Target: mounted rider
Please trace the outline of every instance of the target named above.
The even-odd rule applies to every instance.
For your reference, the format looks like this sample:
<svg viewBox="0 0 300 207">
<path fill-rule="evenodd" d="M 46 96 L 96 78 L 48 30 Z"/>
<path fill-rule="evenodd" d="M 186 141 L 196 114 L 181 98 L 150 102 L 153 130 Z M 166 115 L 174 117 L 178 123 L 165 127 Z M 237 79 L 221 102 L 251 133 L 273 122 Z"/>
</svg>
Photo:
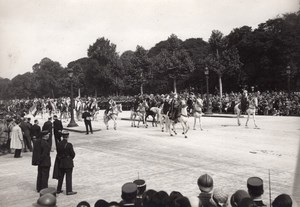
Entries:
<svg viewBox="0 0 300 207">
<path fill-rule="evenodd" d="M 113 108 L 115 105 L 116 104 L 114 100 L 113 99 L 109 99 L 106 106 L 105 115 L 108 116 L 112 113 L 113 109 Z"/>
<path fill-rule="evenodd" d="M 187 111 L 190 116 L 192 113 L 193 108 L 193 104 L 195 97 L 193 92 L 192 91 L 189 95 L 188 99 L 187 97 L 187 103 L 186 101 L 188 108 L 187 106 Z"/>
<path fill-rule="evenodd" d="M 243 90 L 243 93 L 241 99 L 241 103 L 239 107 L 241 111 L 241 113 L 245 113 L 248 107 L 249 103 L 248 91 L 247 90 Z"/>
<path fill-rule="evenodd" d="M 175 93 L 171 92 L 170 96 L 171 98 L 170 105 L 171 105 L 170 107 L 169 118 L 175 122 L 176 124 L 179 120 L 177 119 L 180 117 L 180 113 L 181 113 L 179 109 L 179 106 L 180 102 L 176 99 L 178 99 L 178 95 Z"/>
</svg>

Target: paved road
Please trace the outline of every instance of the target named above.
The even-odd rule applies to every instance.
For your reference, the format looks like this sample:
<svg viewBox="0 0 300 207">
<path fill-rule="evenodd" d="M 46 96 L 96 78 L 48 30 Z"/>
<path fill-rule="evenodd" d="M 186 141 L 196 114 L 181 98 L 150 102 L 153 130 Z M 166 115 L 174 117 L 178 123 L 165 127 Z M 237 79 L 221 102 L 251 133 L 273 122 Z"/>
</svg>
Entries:
<svg viewBox="0 0 300 207">
<path fill-rule="evenodd" d="M 94 127 L 102 130 L 91 135 L 86 135 L 82 133 L 71 132 L 70 139 L 74 146 L 76 153 L 73 184 L 73 189 L 79 193 L 73 196 L 59 195 L 57 199 L 59 207 L 67 207 L 76 206 L 79 201 L 86 200 L 93 204 L 99 199 L 120 200 L 122 183 L 132 181 L 139 177 L 145 179 L 148 189 L 163 190 L 169 192 L 176 190 L 189 197 L 195 197 L 198 193 L 197 180 L 200 175 L 206 173 L 210 174 L 214 180 L 215 188 L 224 188 L 230 195 L 239 189 L 246 189 L 246 179 L 251 176 L 260 176 L 264 181 L 265 192 L 263 199 L 268 203 L 269 185 L 268 172 L 270 168 L 271 176 L 272 198 L 282 193 L 292 194 L 299 146 L 300 128 L 300 118 L 292 117 L 260 117 L 256 118 L 260 129 L 254 129 L 252 121 L 248 128 L 236 126 L 236 119 L 203 117 L 203 132 L 198 129 L 189 131 L 187 140 L 181 135 L 172 137 L 156 128 L 151 126 L 147 128 L 130 128 L 130 121 L 118 120 L 118 130 L 106 130 L 100 118 L 98 122 L 93 122 Z M 35 186 L 37 171 L 36 167 L 31 166 L 31 153 L 23 153 L 23 158 L 14 160 L 13 155 L 0 156 L 0 206 L 18 207 L 23 206 L 30 206 L 38 199 L 38 195 L 35 191 Z M 56 187 L 57 181 L 50 178 L 49 187 Z M 129 116 L 128 112 L 124 112 L 119 116 L 125 118 Z M 300 193 L 296 193 L 295 199 L 300 201 Z M 54 162 L 55 152 L 51 152 L 52 162 Z M 83 124 L 79 123 L 78 129 L 83 130 Z M 295 186 L 294 190 L 300 192 L 299 186 Z M 192 126 L 192 118 L 189 125 Z"/>
</svg>

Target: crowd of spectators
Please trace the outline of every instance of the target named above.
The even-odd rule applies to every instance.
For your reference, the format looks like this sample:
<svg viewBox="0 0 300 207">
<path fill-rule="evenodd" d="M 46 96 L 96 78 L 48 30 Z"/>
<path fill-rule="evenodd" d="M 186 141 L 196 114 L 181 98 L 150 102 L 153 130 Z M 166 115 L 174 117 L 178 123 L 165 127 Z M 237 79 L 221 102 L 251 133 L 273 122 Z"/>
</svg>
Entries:
<svg viewBox="0 0 300 207">
<path fill-rule="evenodd" d="M 267 91 L 263 92 L 255 92 L 258 97 L 258 107 L 257 114 L 260 115 L 287 116 L 300 116 L 300 92 L 295 92 L 289 93 L 281 91 L 277 92 L 271 91 Z M 219 94 L 209 94 L 209 104 L 211 107 L 213 113 L 234 113 L 234 107 L 240 100 L 242 92 L 233 92 L 229 93 L 224 93 L 221 100 Z M 32 105 L 33 100 L 27 99 L 18 99 L 12 100 L 0 101 L 0 114 L 12 109 L 14 112 L 18 111 L 25 111 L 29 109 Z M 100 109 L 105 109 L 107 103 L 110 98 L 117 102 L 122 104 L 123 110 L 130 110 L 137 96 L 141 96 L 140 94 L 135 96 L 113 96 L 105 97 L 101 96 L 97 98 L 97 104 Z M 207 102 L 207 98 L 206 94 L 202 94 L 201 96 L 204 101 L 204 111 L 206 111 L 208 105 Z M 162 99 L 169 94 L 155 94 L 154 96 L 158 101 Z M 145 98 L 149 97 L 150 94 L 143 94 L 142 97 Z M 84 101 L 89 98 L 81 97 L 83 98 L 79 98 Z M 249 93 L 250 97 L 253 93 Z M 63 97 L 58 99 L 64 99 Z"/>
<path fill-rule="evenodd" d="M 249 177 L 244 189 L 240 189 L 231 194 L 229 194 L 224 188 L 215 188 L 213 178 L 207 174 L 203 174 L 198 178 L 197 183 L 199 190 L 199 195 L 194 197 L 195 198 L 188 197 L 177 191 L 170 192 L 170 194 L 163 190 L 157 191 L 153 189 L 146 189 L 146 184 L 145 180 L 140 179 L 130 182 L 124 184 L 121 189 L 121 195 L 120 202 L 116 201 L 107 201 L 103 199 L 97 200 L 93 205 L 86 201 L 80 201 L 77 205 L 77 207 L 123 207 L 127 206 L 140 207 L 225 207 L 229 206 L 234 207 L 266 207 L 266 202 L 263 198 L 264 191 L 263 180 L 258 177 Z M 270 206 L 275 207 L 293 207 L 293 200 L 288 194 L 280 194 L 271 202 Z M 54 191 L 51 195 L 48 193 L 41 196 L 36 202 L 41 206 L 56 206 L 56 195 Z"/>
</svg>

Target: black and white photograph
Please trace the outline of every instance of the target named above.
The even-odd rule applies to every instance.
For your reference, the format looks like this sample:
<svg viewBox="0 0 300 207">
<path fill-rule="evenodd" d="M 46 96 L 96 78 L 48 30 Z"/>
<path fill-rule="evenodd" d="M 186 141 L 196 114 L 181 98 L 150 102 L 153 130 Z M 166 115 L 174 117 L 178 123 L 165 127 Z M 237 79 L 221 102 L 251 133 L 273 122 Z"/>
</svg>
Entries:
<svg viewBox="0 0 300 207">
<path fill-rule="evenodd" d="M 241 207 L 300 207 L 300 0 L 74 0 L 0 0 L 0 207 Z"/>
</svg>

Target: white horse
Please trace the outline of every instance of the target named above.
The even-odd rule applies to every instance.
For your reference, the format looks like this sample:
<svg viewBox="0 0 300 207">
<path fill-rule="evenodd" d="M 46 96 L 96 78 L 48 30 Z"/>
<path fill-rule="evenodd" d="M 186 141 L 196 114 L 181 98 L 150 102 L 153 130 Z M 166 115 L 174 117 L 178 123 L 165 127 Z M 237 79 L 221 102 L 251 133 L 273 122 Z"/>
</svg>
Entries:
<svg viewBox="0 0 300 207">
<path fill-rule="evenodd" d="M 256 109 L 258 105 L 258 101 L 256 97 L 253 97 L 249 102 L 249 104 L 246 110 L 247 116 L 247 120 L 245 126 L 246 127 L 248 127 L 248 122 L 251 114 L 253 117 L 253 119 L 255 128 L 259 128 L 258 127 L 256 124 L 255 119 Z M 237 119 L 239 127 L 241 125 L 240 121 L 241 109 L 241 103 L 237 103 L 239 104 L 236 104 L 234 108 L 235 114 L 237 114 Z"/>
<path fill-rule="evenodd" d="M 173 136 L 173 132 L 172 134 L 173 131 L 176 136 L 177 134 L 175 126 L 177 122 L 180 122 L 182 126 L 183 130 L 182 134 L 183 134 L 186 139 L 187 137 L 187 135 L 186 135 L 189 129 L 188 120 L 188 116 L 187 107 L 188 107 L 185 100 L 181 100 L 179 103 L 178 108 L 175 110 L 179 110 L 179 113 L 177 119 L 173 120 L 172 118 L 169 118 L 169 123 L 168 121 L 169 126 L 169 130 L 170 136 Z"/>
<path fill-rule="evenodd" d="M 116 130 L 117 126 L 117 124 L 116 119 L 117 121 L 118 114 L 122 112 L 122 104 L 114 104 L 113 103 L 112 108 L 107 114 L 105 112 L 104 115 L 103 121 L 106 126 L 107 131 L 109 128 L 108 122 L 111 120 L 115 121 L 114 122 L 114 130 Z"/>
<path fill-rule="evenodd" d="M 200 129 L 201 130 L 203 130 L 202 126 L 202 122 L 201 118 L 202 116 L 203 100 L 199 98 L 198 100 L 197 98 L 194 104 L 192 113 L 194 118 L 194 123 L 193 130 L 196 130 L 196 125 L 197 119 L 199 119 Z"/>
<path fill-rule="evenodd" d="M 132 110 L 131 109 L 131 114 L 130 119 L 132 120 L 131 125 L 131 127 L 135 127 L 139 128 L 139 126 L 141 120 L 147 129 L 147 126 L 145 122 L 145 119 L 146 111 L 148 108 L 149 107 L 146 101 L 144 100 L 141 104 L 140 102 L 136 111 Z M 138 124 L 136 127 L 135 121 L 136 117 L 138 120 Z"/>
</svg>

